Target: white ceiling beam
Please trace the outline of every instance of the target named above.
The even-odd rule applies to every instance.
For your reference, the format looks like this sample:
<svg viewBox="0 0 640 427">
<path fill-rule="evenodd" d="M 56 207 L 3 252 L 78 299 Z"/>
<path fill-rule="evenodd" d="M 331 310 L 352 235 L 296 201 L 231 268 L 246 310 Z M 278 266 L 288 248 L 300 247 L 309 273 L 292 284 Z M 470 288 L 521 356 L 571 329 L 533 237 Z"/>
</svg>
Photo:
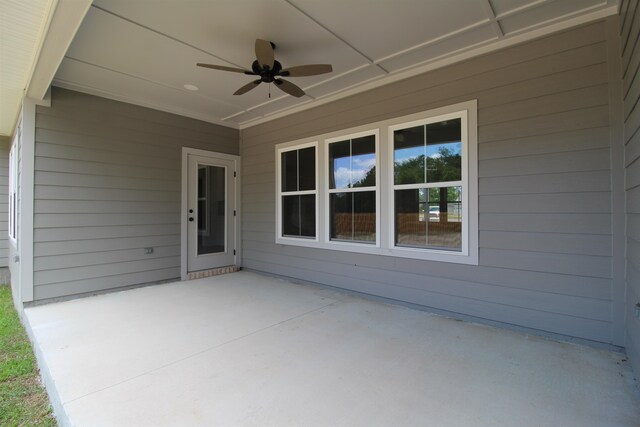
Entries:
<svg viewBox="0 0 640 427">
<path fill-rule="evenodd" d="M 530 3 L 523 5 L 505 12 L 496 16 L 498 20 L 499 19 L 505 18 L 523 13 L 549 2 L 551 0 L 535 0 Z"/>
<path fill-rule="evenodd" d="M 357 48 L 332 31 L 316 19 L 292 3 L 288 0 L 284 0 L 284 3 L 288 5 L 302 15 L 313 22 L 336 39 L 365 59 L 369 64 L 377 67 L 386 74 L 389 74 L 389 71 L 387 70 L 371 58 L 370 58 L 365 54 Z"/>
<path fill-rule="evenodd" d="M 498 21 L 494 10 L 490 0 L 484 0 L 483 5 L 485 10 L 488 18 L 491 23 L 491 25 L 495 32 L 498 38 L 504 38 L 504 33 Z"/>
<path fill-rule="evenodd" d="M 91 0 L 58 0 L 46 33 L 43 38 L 37 59 L 28 83 L 26 93 L 28 97 L 38 100 L 43 100 L 58 68 L 74 37 L 91 5 Z"/>
</svg>

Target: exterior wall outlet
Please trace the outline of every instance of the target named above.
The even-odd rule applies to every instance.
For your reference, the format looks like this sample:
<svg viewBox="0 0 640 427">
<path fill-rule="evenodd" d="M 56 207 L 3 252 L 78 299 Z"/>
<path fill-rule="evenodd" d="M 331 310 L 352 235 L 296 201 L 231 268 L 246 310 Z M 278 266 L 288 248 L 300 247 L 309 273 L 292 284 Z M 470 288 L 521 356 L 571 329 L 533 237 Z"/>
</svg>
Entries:
<svg viewBox="0 0 640 427">
<path fill-rule="evenodd" d="M 152 254 L 154 252 L 154 248 L 152 247 L 147 247 L 143 249 L 145 250 L 145 254 Z"/>
</svg>

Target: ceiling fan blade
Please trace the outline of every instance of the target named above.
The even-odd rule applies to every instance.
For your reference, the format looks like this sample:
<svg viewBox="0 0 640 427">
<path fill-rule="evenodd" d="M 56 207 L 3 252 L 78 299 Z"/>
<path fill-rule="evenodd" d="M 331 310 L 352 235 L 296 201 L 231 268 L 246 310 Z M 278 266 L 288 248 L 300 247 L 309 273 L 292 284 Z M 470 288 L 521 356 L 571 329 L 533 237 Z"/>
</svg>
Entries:
<svg viewBox="0 0 640 427">
<path fill-rule="evenodd" d="M 270 41 L 260 39 L 256 39 L 255 46 L 255 51 L 256 57 L 260 65 L 264 67 L 268 67 L 269 69 L 273 69 L 274 61 L 274 50 L 272 45 Z"/>
<path fill-rule="evenodd" d="M 261 81 L 262 80 L 258 79 L 247 84 L 238 89 L 233 95 L 241 95 L 253 89 L 259 85 Z"/>
<path fill-rule="evenodd" d="M 310 64 L 308 65 L 296 66 L 285 69 L 280 72 L 280 75 L 284 76 L 297 77 L 310 76 L 333 72 L 331 64 Z"/>
<path fill-rule="evenodd" d="M 280 79 L 276 79 L 274 82 L 278 88 L 287 93 L 293 96 L 297 97 L 301 97 L 305 95 L 305 92 L 301 88 L 294 84 L 288 81 Z"/>
<path fill-rule="evenodd" d="M 247 74 L 250 75 L 254 75 L 256 74 L 251 71 L 239 68 L 223 66 L 218 65 L 201 63 L 199 63 L 195 64 L 200 67 L 208 68 L 217 70 L 234 72 Z"/>
</svg>

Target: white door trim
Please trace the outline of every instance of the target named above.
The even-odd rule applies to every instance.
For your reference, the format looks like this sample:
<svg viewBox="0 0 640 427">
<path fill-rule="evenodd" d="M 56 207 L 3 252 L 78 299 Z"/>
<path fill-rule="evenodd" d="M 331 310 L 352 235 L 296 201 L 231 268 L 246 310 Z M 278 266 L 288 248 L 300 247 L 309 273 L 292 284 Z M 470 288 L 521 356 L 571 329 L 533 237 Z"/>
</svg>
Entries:
<svg viewBox="0 0 640 427">
<path fill-rule="evenodd" d="M 241 223 L 240 196 L 241 177 L 240 168 L 241 167 L 240 156 L 221 153 L 186 147 L 182 147 L 181 188 L 181 208 L 180 212 L 181 234 L 181 280 L 187 280 L 188 276 L 187 262 L 188 262 L 187 250 L 188 232 L 188 156 L 193 155 L 215 159 L 229 160 L 234 161 L 236 175 L 234 183 L 235 195 L 235 205 L 233 209 L 237 212 L 234 218 L 235 225 L 234 242 L 236 250 L 235 261 L 235 266 L 241 266 L 241 250 L 240 227 Z"/>
</svg>

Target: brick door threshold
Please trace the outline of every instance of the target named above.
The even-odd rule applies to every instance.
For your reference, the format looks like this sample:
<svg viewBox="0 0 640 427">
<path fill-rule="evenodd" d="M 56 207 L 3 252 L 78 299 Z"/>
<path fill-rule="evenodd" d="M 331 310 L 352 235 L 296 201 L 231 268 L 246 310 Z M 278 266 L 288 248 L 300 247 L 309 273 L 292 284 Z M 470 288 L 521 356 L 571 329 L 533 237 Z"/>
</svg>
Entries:
<svg viewBox="0 0 640 427">
<path fill-rule="evenodd" d="M 189 272 L 187 276 L 188 280 L 199 279 L 218 275 L 232 273 L 240 271 L 240 267 L 233 265 L 231 266 L 220 267 L 214 269 L 197 271 L 193 272 Z"/>
</svg>

